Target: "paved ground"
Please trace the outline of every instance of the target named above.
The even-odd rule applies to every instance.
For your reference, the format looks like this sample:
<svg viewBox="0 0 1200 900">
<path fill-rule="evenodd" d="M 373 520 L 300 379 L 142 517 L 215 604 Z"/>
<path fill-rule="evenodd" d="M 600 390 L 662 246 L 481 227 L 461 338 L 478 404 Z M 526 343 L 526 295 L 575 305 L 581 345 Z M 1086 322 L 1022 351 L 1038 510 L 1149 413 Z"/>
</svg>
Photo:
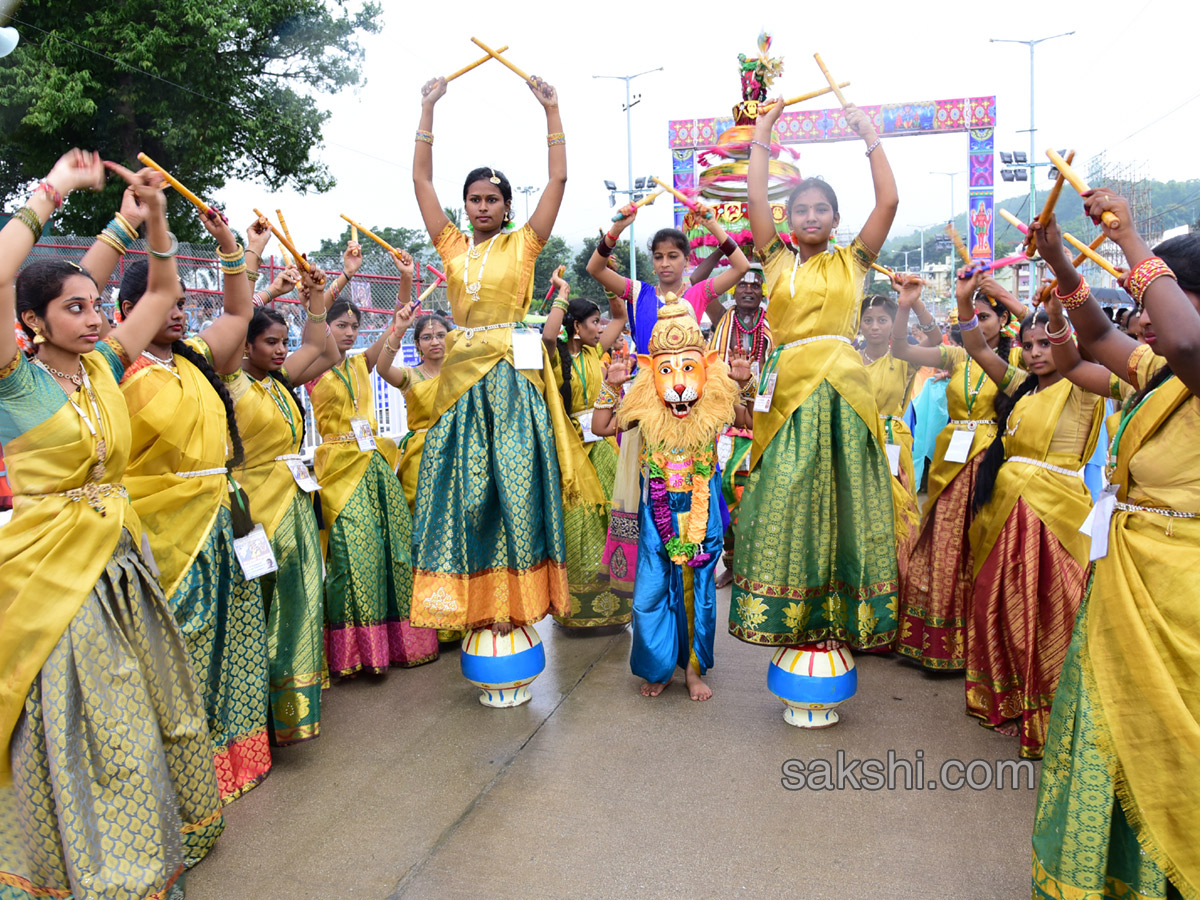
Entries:
<svg viewBox="0 0 1200 900">
<path fill-rule="evenodd" d="M 924 759 L 924 781 L 935 780 L 944 760 L 1012 760 L 1017 740 L 990 733 L 964 715 L 962 676 L 930 676 L 892 657 L 858 656 L 860 687 L 836 728 L 808 733 L 784 724 L 781 703 L 765 690 L 770 651 L 737 642 L 719 629 L 711 701 L 693 704 L 678 681 L 656 700 L 643 699 L 628 668 L 629 634 L 573 639 L 547 620 L 538 626 L 550 661 L 530 704 L 515 710 L 486 710 L 461 676 L 456 648 L 426 667 L 338 684 L 325 694 L 321 738 L 277 753 L 272 774 L 263 784 L 227 809 L 227 829 L 211 855 L 187 876 L 188 900 L 283 898 L 403 900 L 422 898 L 745 898 L 986 900 L 1029 896 L 1031 826 L 1036 796 L 1034 790 L 784 790 L 781 769 L 787 760 L 878 758 Z M 719 610 L 727 612 L 728 590 L 719 594 Z"/>
</svg>

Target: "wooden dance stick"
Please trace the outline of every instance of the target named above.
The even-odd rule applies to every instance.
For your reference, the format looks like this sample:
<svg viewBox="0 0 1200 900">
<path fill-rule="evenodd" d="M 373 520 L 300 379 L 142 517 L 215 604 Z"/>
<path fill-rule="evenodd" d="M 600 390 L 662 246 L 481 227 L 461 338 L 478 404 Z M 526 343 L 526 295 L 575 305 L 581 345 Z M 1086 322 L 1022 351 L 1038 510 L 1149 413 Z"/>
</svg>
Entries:
<svg viewBox="0 0 1200 900">
<path fill-rule="evenodd" d="M 958 233 L 952 222 L 946 224 L 945 230 L 951 239 L 956 249 L 967 266 L 971 266 L 975 264 L 975 260 L 972 259 L 968 250 L 960 235 Z"/>
<path fill-rule="evenodd" d="M 1044 227 L 1053 211 L 1065 182 L 1065 176 L 1060 170 L 1054 184 L 1036 220 Z M 1033 233 L 1030 237 L 1024 252 L 1027 258 L 1033 258 L 1037 251 L 1037 234 Z M 1072 149 L 1067 152 L 1065 160 L 1068 164 L 1072 163 L 1076 152 Z"/>
<path fill-rule="evenodd" d="M 1035 306 L 1043 302 L 1047 292 L 1055 289 L 1058 284 L 1058 280 L 1054 279 L 1043 289 L 1039 293 L 1035 302 Z M 1090 249 L 1094 251 L 1099 249 L 1107 239 L 1107 235 L 1101 234 L 1088 245 Z M 1088 257 L 1081 253 L 1073 259 L 1072 264 L 1074 268 L 1078 269 Z"/>
<path fill-rule="evenodd" d="M 806 101 L 825 94 L 831 93 L 834 89 L 831 85 L 826 87 L 790 98 L 783 101 L 783 106 L 786 107 Z M 760 112 L 764 112 L 772 108 L 775 104 L 771 103 L 759 106 Z M 849 81 L 838 83 L 838 88 L 845 88 L 851 84 Z"/>
<path fill-rule="evenodd" d="M 1029 227 L 1007 210 L 1000 208 L 997 211 L 1008 223 L 1019 230 L 1023 234 L 1029 234 Z"/>
<path fill-rule="evenodd" d="M 358 231 L 357 226 L 351 224 L 351 230 L 350 241 L 357 243 L 358 241 Z"/>
<path fill-rule="evenodd" d="M 530 76 L 519 68 L 500 55 L 498 51 L 493 50 L 473 36 L 470 40 L 491 56 L 500 62 L 528 83 Z"/>
<path fill-rule="evenodd" d="M 1121 274 L 1113 265 L 1102 257 L 1093 249 L 1069 233 L 1064 232 L 1063 237 L 1078 250 L 1085 257 L 1098 265 L 1115 278 L 1120 278 Z"/>
<path fill-rule="evenodd" d="M 299 252 L 288 238 L 258 209 L 254 208 L 254 213 L 261 219 L 266 220 L 269 228 L 280 244 L 284 246 L 293 256 L 297 265 L 306 272 L 312 272 L 312 267 L 308 262 Z"/>
<path fill-rule="evenodd" d="M 665 192 L 662 190 L 658 190 L 631 204 L 627 204 L 615 213 L 612 218 L 612 222 L 616 222 L 625 217 L 631 209 L 639 209 L 644 206 L 652 204 L 658 196 Z"/>
<path fill-rule="evenodd" d="M 664 190 L 671 194 L 677 200 L 686 207 L 694 212 L 698 206 L 696 202 L 688 198 L 678 190 L 662 181 L 656 177 L 652 177 L 652 180 Z"/>
<path fill-rule="evenodd" d="M 445 77 L 445 81 L 448 83 L 488 61 L 494 57 L 489 54 Z M 509 49 L 507 44 L 495 51 L 497 54 L 502 53 Z"/>
<path fill-rule="evenodd" d="M 174 188 L 180 195 L 189 201 L 203 214 L 210 216 L 219 216 L 227 224 L 228 220 L 219 210 L 202 200 L 175 178 L 161 166 L 150 158 L 144 153 L 139 153 L 137 157 L 143 164 L 158 171 L 170 186 Z"/>
<path fill-rule="evenodd" d="M 819 53 L 814 53 L 814 58 L 825 77 L 831 89 L 844 109 L 849 103 L 841 91 L 841 86 L 836 82 L 823 61 Z M 787 101 L 791 103 L 796 101 Z"/>
<path fill-rule="evenodd" d="M 352 229 L 356 229 L 393 255 L 399 255 L 399 251 L 381 238 L 365 227 L 355 222 L 343 214 L 340 216 L 351 225 Z"/>
<path fill-rule="evenodd" d="M 281 229 L 290 242 L 294 244 L 294 240 L 291 235 L 290 231 L 281 210 L 277 208 L 276 212 L 280 225 Z"/>
<path fill-rule="evenodd" d="M 1046 155 L 1058 169 L 1061 177 L 1071 184 L 1074 189 L 1081 195 L 1089 191 L 1090 187 L 1069 164 L 1065 159 L 1052 149 L 1046 149 Z M 1121 224 L 1117 216 L 1110 211 L 1104 211 L 1101 216 L 1102 221 L 1111 228 L 1119 228 Z"/>
<path fill-rule="evenodd" d="M 418 296 L 416 302 L 419 308 L 420 303 L 424 300 L 439 286 L 444 282 L 444 277 L 438 272 L 438 276 L 435 280 L 435 282 L 430 285 Z"/>
</svg>

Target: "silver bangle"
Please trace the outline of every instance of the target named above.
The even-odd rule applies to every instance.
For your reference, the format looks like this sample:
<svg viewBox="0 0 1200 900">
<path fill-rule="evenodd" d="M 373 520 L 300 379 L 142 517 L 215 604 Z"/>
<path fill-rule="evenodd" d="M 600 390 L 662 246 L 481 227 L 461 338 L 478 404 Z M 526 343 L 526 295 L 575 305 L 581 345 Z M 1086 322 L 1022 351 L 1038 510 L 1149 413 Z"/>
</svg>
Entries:
<svg viewBox="0 0 1200 900">
<path fill-rule="evenodd" d="M 147 252 L 155 258 L 164 260 L 173 258 L 177 255 L 179 248 L 179 243 L 176 237 L 172 232 L 168 231 L 168 235 L 170 239 L 170 245 L 166 251 L 157 251 L 147 242 Z"/>
<path fill-rule="evenodd" d="M 880 146 L 881 142 L 881 138 L 877 137 L 875 141 L 869 145 L 864 155 L 868 157 L 872 154 L 872 152 Z"/>
<path fill-rule="evenodd" d="M 758 139 L 752 139 L 748 142 L 752 145 L 756 146 L 761 147 L 769 153 L 773 150 L 770 145 L 757 140 Z"/>
<path fill-rule="evenodd" d="M 925 333 L 933 333 L 938 327 L 936 320 L 931 318 L 929 325 L 921 324 L 918 320 L 918 327 Z"/>
</svg>

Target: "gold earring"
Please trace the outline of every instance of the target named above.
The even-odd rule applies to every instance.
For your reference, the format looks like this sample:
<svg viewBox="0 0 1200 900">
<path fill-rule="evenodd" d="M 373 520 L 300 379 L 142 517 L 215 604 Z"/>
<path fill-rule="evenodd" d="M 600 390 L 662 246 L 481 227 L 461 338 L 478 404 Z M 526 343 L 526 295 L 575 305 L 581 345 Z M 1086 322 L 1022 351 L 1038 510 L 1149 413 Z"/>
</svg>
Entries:
<svg viewBox="0 0 1200 900">
<path fill-rule="evenodd" d="M 45 338 L 39 329 L 34 329 L 35 335 L 34 333 L 33 343 L 36 345 L 40 345 L 45 343 Z"/>
</svg>

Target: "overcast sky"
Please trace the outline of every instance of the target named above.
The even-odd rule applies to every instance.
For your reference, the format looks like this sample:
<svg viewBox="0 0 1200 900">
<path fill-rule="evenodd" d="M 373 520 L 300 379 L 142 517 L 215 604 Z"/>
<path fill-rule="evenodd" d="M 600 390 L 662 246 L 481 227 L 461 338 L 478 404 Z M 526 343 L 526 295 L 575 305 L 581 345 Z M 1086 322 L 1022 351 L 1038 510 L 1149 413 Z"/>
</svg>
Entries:
<svg viewBox="0 0 1200 900">
<path fill-rule="evenodd" d="M 775 36 L 771 53 L 786 60 L 778 91 L 790 96 L 824 85 L 811 54 L 819 51 L 837 79 L 852 81 L 845 95 L 861 105 L 997 95 L 997 150 L 1029 148 L 1029 51 L 1025 45 L 989 43 L 988 38 L 1035 39 L 1074 29 L 1075 34 L 1039 45 L 1036 53 L 1038 154 L 1047 146 L 1076 148 L 1078 166 L 1105 149 L 1113 160 L 1147 163 L 1147 173 L 1162 180 L 1200 176 L 1194 150 L 1200 99 L 1195 73 L 1195 17 L 1174 0 L 1097 0 L 1084 4 L 970 4 L 962 2 L 735 4 L 756 11 L 740 23 L 730 17 L 731 4 L 644 1 L 636 4 L 507 4 L 466 0 L 411 16 L 412 4 L 384 0 L 384 30 L 363 40 L 363 87 L 321 100 L 332 113 L 318 154 L 339 181 L 331 194 L 302 196 L 286 191 L 268 199 L 259 185 L 230 184 L 222 194 L 239 226 L 250 220 L 252 206 L 283 209 L 296 240 L 310 248 L 341 230 L 340 212 L 369 225 L 421 227 L 411 184 L 412 135 L 419 121 L 420 86 L 431 76 L 447 74 L 481 55 L 469 39 L 472 34 L 494 47 L 509 43 L 511 61 L 557 86 L 568 143 L 569 184 L 555 232 L 574 245 L 610 220 L 605 178 L 626 187 L 625 83 L 591 76 L 631 74 L 663 66 L 631 84 L 642 99 L 632 110 L 634 174 L 669 178 L 668 120 L 725 115 L 740 98 L 737 54 L 756 55 L 756 37 L 763 26 Z M 461 206 L 462 179 L 476 165 L 491 165 L 505 172 L 515 186 L 543 186 L 546 176 L 545 113 L 516 75 L 493 60 L 452 83 L 435 110 L 435 183 L 443 205 Z M 898 178 L 901 201 L 893 235 L 949 218 L 950 179 L 930 171 L 966 172 L 967 135 L 885 138 L 884 146 Z M 860 226 L 873 204 L 868 167 L 860 142 L 800 146 L 802 174 L 823 176 L 838 190 L 844 227 Z M 671 221 L 671 206 L 661 200 L 639 218 L 639 241 Z M 957 177 L 954 210 L 961 213 L 967 201 L 966 177 Z M 1000 185 L 998 199 L 1028 193 L 1028 185 Z M 518 194 L 513 202 L 519 221 L 524 219 L 525 198 Z M 1048 184 L 1043 170 L 1037 174 L 1040 195 Z M 823 97 L 800 109 L 826 108 Z M 1064 202 L 1079 203 L 1068 188 Z"/>
</svg>

